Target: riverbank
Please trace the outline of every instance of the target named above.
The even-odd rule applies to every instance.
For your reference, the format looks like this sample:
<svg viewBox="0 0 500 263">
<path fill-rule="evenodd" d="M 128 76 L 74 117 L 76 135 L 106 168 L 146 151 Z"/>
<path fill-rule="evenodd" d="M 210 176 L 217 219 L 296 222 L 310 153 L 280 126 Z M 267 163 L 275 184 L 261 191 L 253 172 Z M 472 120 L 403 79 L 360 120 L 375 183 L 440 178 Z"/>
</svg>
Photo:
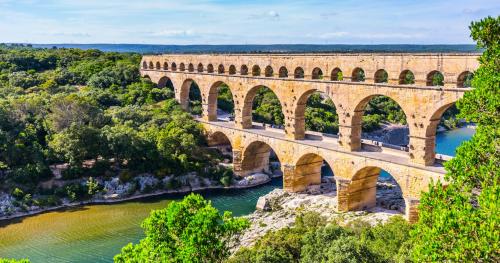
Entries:
<svg viewBox="0 0 500 263">
<path fill-rule="evenodd" d="M 188 180 L 188 185 L 182 186 L 177 189 L 157 190 L 146 193 L 142 193 L 139 191 L 127 196 L 123 196 L 116 194 L 116 189 L 119 188 L 127 190 L 130 187 L 126 184 L 122 184 L 119 186 L 115 186 L 111 194 L 99 194 L 98 197 L 87 200 L 72 202 L 66 202 L 60 205 L 55 206 L 34 208 L 33 210 L 16 212 L 12 214 L 0 216 L 0 222 L 20 218 L 37 215 L 44 213 L 87 205 L 98 204 L 115 204 L 170 194 L 185 194 L 193 192 L 199 192 L 212 190 L 229 189 L 244 189 L 256 187 L 269 183 L 272 179 L 281 175 L 276 175 L 270 176 L 266 174 L 258 173 L 237 181 L 235 180 L 232 185 L 226 186 L 219 184 L 213 185 L 214 182 L 208 183 L 205 180 L 205 185 L 202 186 L 197 183 L 191 184 L 192 180 Z M 152 177 L 143 177 L 140 178 L 146 178 L 150 179 L 149 181 L 145 180 L 140 180 L 144 183 L 139 186 L 141 190 L 146 187 L 144 182 L 153 182 Z M 195 177 L 191 175 L 191 179 L 198 180 L 202 180 L 206 178 Z M 118 181 L 117 177 L 107 181 L 109 187 L 109 182 Z"/>
<path fill-rule="evenodd" d="M 396 145 L 405 146 L 409 144 L 409 130 L 408 125 L 397 124 L 389 123 L 381 124 L 381 128 L 371 132 L 365 132 L 362 134 L 362 138 L 376 141 L 388 144 Z M 436 132 L 438 134 L 461 129 L 462 128 L 474 129 L 477 127 L 471 123 L 460 122 L 457 126 L 453 127 L 449 127 L 438 125 Z"/>
<path fill-rule="evenodd" d="M 334 177 L 323 177 L 321 186 L 310 187 L 307 191 L 300 193 L 289 193 L 281 189 L 275 189 L 268 194 L 260 197 L 257 203 L 256 211 L 246 217 L 251 223 L 250 228 L 246 230 L 243 234 L 239 236 L 239 241 L 232 245 L 232 249 L 233 253 L 242 247 L 247 247 L 252 245 L 261 237 L 270 231 L 274 231 L 284 228 L 293 226 L 298 215 L 309 212 L 317 213 L 324 217 L 328 222 L 334 222 L 340 225 L 346 225 L 354 221 L 359 220 L 366 222 L 372 225 L 386 222 L 390 218 L 394 216 L 402 216 L 405 209 L 405 205 L 400 188 L 392 178 L 380 179 L 377 183 L 376 206 L 366 211 L 336 212 L 338 202 Z"/>
</svg>

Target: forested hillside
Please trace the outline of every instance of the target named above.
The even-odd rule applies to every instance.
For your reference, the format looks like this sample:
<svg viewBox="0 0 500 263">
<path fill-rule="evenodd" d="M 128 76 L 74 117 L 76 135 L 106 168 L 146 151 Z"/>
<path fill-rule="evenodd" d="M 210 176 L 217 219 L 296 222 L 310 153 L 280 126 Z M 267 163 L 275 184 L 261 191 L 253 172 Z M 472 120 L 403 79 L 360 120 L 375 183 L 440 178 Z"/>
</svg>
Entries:
<svg viewBox="0 0 500 263">
<path fill-rule="evenodd" d="M 194 171 L 207 176 L 217 177 L 221 174 L 209 170 L 218 162 L 215 153 L 206 151 L 202 128 L 189 114 L 181 110 L 173 98 L 173 90 L 159 89 L 147 79 L 141 79 L 138 68 L 140 58 L 138 54 L 106 53 L 96 50 L 58 49 L 35 49 L 27 47 L 2 45 L 0 51 L 0 191 L 11 193 L 17 198 L 20 206 L 43 205 L 56 205 L 59 198 L 81 199 L 92 194 L 97 189 L 88 189 L 97 186 L 91 182 L 86 185 L 76 183 L 53 189 L 41 189 L 39 183 L 52 178 L 51 165 L 65 164 L 61 178 L 69 182 L 74 179 L 119 174 L 121 180 L 126 181 L 143 172 L 154 173 L 157 177 Z"/>
</svg>

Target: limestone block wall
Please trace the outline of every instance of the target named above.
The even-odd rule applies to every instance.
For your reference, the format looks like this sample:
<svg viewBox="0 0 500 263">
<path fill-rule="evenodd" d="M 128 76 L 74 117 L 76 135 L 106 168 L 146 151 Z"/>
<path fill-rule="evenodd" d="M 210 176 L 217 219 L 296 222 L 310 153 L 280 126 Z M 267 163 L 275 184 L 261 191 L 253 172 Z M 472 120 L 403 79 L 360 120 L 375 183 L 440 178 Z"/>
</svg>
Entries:
<svg viewBox="0 0 500 263">
<path fill-rule="evenodd" d="M 221 133 L 227 136 L 227 140 L 231 145 L 235 154 L 233 162 L 236 174 L 244 176 L 254 172 L 261 172 L 268 166 L 269 154 L 271 150 L 275 152 L 281 164 L 283 174 L 284 190 L 295 192 L 306 190 L 307 186 L 320 184 L 321 176 L 321 166 L 324 161 L 330 165 L 337 181 L 338 205 L 339 211 L 363 210 L 375 206 L 376 181 L 382 169 L 390 173 L 400 186 L 407 205 L 407 217 L 411 220 L 416 220 L 418 213 L 416 207 L 422 191 L 426 191 L 431 180 L 442 180 L 444 175 L 444 169 L 428 168 L 424 166 L 412 166 L 405 163 L 400 163 L 387 159 L 377 159 L 366 157 L 355 152 L 346 152 L 298 143 L 285 137 L 279 138 L 268 137 L 239 128 L 230 128 L 211 122 L 203 122 L 208 134 Z"/>
<path fill-rule="evenodd" d="M 271 77 L 290 78 L 300 77 L 306 79 L 332 80 L 332 74 L 340 71 L 346 80 L 351 80 L 353 73 L 360 69 L 364 70 L 365 82 L 373 82 L 377 79 L 375 75 L 381 70 L 387 71 L 388 83 L 399 84 L 403 72 L 410 71 L 415 75 L 415 84 L 423 86 L 427 85 L 429 73 L 437 71 L 443 73 L 445 86 L 459 86 L 460 75 L 465 72 L 473 72 L 478 66 L 477 58 L 479 54 L 463 53 L 454 54 L 450 53 L 361 53 L 352 54 L 338 53 L 336 54 L 206 54 L 180 55 L 172 54 L 167 55 L 145 56 L 142 62 L 143 69 L 184 70 L 191 72 L 201 72 L 227 74 L 254 75 Z M 302 74 L 295 74 L 302 71 Z M 279 74 L 284 72 L 288 74 Z"/>
<path fill-rule="evenodd" d="M 445 110 L 454 104 L 469 89 L 411 86 L 383 84 L 323 81 L 284 79 L 275 78 L 221 75 L 150 70 L 143 70 L 142 75 L 150 77 L 155 83 L 166 83 L 166 79 L 171 80 L 174 86 L 176 97 L 183 107 L 187 108 L 189 104 L 188 94 L 191 83 L 196 82 L 201 89 L 202 97 L 203 116 L 205 120 L 213 121 L 217 119 L 217 88 L 223 83 L 227 84 L 232 93 L 235 106 L 235 123 L 238 127 L 247 129 L 252 127 L 252 104 L 257 90 L 264 85 L 273 91 L 281 102 L 282 110 L 285 117 L 285 131 L 288 138 L 302 140 L 305 136 L 305 106 L 310 95 L 316 91 L 322 92 L 333 100 L 339 117 L 339 143 L 345 148 L 351 151 L 358 151 L 361 146 L 361 132 L 362 118 L 366 105 L 374 96 L 381 95 L 389 97 L 400 105 L 406 116 L 410 132 L 409 157 L 413 162 L 425 165 L 433 165 L 435 160 L 435 132 L 441 116 Z"/>
</svg>

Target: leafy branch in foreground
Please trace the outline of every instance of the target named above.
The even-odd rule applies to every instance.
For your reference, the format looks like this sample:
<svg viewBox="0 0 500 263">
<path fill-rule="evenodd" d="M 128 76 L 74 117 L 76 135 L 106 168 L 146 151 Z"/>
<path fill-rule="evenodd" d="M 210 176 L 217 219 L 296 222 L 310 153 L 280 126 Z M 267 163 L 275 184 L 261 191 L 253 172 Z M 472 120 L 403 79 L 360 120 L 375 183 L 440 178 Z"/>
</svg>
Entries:
<svg viewBox="0 0 500 263">
<path fill-rule="evenodd" d="M 229 256 L 229 243 L 234 236 L 250 225 L 246 219 L 232 217 L 230 212 L 225 211 L 223 215 L 199 194 L 190 194 L 181 201 L 171 203 L 164 209 L 153 211 L 149 217 L 142 223 L 146 236 L 139 244 L 134 245 L 130 243 L 122 249 L 121 253 L 115 256 L 114 262 L 220 262 Z"/>
<path fill-rule="evenodd" d="M 489 17 L 477 22 L 473 22 L 470 27 L 472 38 L 478 43 L 478 47 L 486 49 L 479 60 L 480 66 L 474 75 L 472 82 L 473 90 L 464 94 L 463 98 L 457 104 L 461 112 L 459 117 L 477 124 L 477 131 L 470 141 L 465 142 L 459 147 L 455 158 L 446 163 L 448 185 L 444 187 L 439 183 L 431 185 L 428 193 L 424 193 L 421 200 L 419 221 L 412 233 L 414 242 L 413 259 L 419 262 L 434 262 L 439 261 L 462 262 L 500 262 L 500 16 L 496 18 Z"/>
</svg>

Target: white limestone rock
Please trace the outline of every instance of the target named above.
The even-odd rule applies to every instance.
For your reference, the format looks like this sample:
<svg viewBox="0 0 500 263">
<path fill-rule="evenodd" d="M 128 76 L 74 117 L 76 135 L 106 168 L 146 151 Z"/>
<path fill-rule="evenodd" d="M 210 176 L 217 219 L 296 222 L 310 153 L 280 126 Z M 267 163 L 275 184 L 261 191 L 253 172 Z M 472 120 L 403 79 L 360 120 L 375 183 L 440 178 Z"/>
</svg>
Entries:
<svg viewBox="0 0 500 263">
<path fill-rule="evenodd" d="M 256 173 L 245 177 L 241 180 L 237 182 L 237 186 L 246 186 L 262 184 L 267 182 L 271 179 L 270 178 L 267 174 L 261 173 Z"/>
</svg>

